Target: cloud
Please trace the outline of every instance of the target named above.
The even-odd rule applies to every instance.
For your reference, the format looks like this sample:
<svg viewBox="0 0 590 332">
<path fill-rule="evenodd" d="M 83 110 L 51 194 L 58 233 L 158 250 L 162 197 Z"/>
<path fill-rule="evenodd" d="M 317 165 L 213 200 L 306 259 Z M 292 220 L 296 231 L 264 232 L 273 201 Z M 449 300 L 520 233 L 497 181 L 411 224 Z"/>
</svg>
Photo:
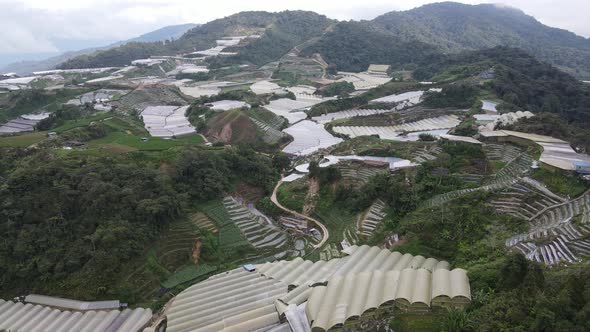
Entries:
<svg viewBox="0 0 590 332">
<path fill-rule="evenodd" d="M 356 0 L 325 1 L 309 0 L 290 1 L 260 0 L 245 1 L 241 0 L 194 1 L 184 0 L 0 0 L 0 27 L 4 33 L 0 35 L 0 49 L 0 53 L 56 51 L 62 45 L 57 41 L 70 40 L 103 42 L 128 39 L 149 31 L 168 25 L 187 23 L 203 23 L 241 11 L 254 10 L 279 11 L 289 9 L 298 9 L 315 11 L 332 18 L 343 20 L 356 19 L 371 19 L 390 10 L 405 10 L 436 1 L 434 0 L 367 0 L 360 2 Z M 465 3 L 498 2 L 519 8 L 546 24 L 572 30 L 581 35 L 590 36 L 590 26 L 587 22 L 586 13 L 590 12 L 590 2 L 583 0 L 490 0 L 460 0 Z"/>
</svg>

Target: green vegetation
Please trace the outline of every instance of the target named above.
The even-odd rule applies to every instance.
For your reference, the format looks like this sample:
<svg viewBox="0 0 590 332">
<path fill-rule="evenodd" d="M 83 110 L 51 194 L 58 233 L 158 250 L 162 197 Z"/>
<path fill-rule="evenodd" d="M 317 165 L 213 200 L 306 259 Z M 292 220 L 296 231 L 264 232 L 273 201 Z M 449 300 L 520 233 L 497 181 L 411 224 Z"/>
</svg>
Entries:
<svg viewBox="0 0 590 332">
<path fill-rule="evenodd" d="M 427 92 L 424 97 L 423 106 L 435 108 L 447 108 L 452 107 L 470 109 L 476 101 L 479 91 L 476 87 L 469 85 L 460 85 L 454 84 L 443 87 L 443 91 L 439 93 L 435 92 Z"/>
<path fill-rule="evenodd" d="M 558 171 L 553 172 L 542 169 L 537 169 L 532 172 L 531 177 L 545 184 L 549 189 L 555 193 L 573 198 L 577 197 L 584 193 L 589 187 L 578 177 L 571 175 L 565 175 Z"/>
<path fill-rule="evenodd" d="M 27 147 L 33 144 L 39 143 L 47 137 L 47 132 L 35 132 L 33 133 L 25 134 L 9 136 L 4 137 L 0 137 L 0 147 L 11 147 L 15 148 L 20 147 Z"/>
<path fill-rule="evenodd" d="M 60 89 L 55 91 L 37 90 L 21 90 L 16 92 L 12 92 L 5 98 L 0 99 L 0 124 L 19 116 L 30 113 L 53 112 L 61 108 L 63 103 L 77 95 L 87 92 L 89 90 L 83 89 Z"/>
<path fill-rule="evenodd" d="M 308 190 L 307 184 L 305 180 L 301 179 L 288 183 L 283 184 L 279 189 L 277 193 L 277 198 L 280 203 L 287 208 L 294 211 L 302 212 Z"/>
<path fill-rule="evenodd" d="M 589 64 L 589 48 L 587 40 L 568 31 L 549 27 L 541 23 L 517 9 L 509 7 L 501 7 L 488 4 L 473 6 L 450 2 L 443 2 L 428 5 L 404 12 L 394 11 L 380 16 L 373 20 L 373 24 L 401 38 L 404 42 L 419 41 L 427 44 L 446 54 L 456 53 L 465 50 L 483 49 L 498 46 L 518 47 L 543 60 L 581 77 L 590 77 Z"/>
<path fill-rule="evenodd" d="M 428 59 L 438 53 L 434 47 L 418 41 L 405 42 L 399 39 L 396 35 L 385 32 L 368 22 L 350 22 L 338 22 L 330 31 L 321 36 L 319 40 L 302 51 L 302 55 L 309 56 L 315 53 L 320 53 L 327 63 L 335 66 L 338 70 L 359 72 L 367 70 L 368 66 L 373 63 L 386 64 L 392 65 L 396 69 L 411 68 L 416 65 L 425 64 Z"/>
<path fill-rule="evenodd" d="M 349 94 L 355 91 L 354 85 L 349 82 L 338 82 L 327 85 L 323 88 L 319 90 L 319 94 L 325 97 L 337 96 L 340 97 L 348 97 L 348 93 Z"/>
</svg>

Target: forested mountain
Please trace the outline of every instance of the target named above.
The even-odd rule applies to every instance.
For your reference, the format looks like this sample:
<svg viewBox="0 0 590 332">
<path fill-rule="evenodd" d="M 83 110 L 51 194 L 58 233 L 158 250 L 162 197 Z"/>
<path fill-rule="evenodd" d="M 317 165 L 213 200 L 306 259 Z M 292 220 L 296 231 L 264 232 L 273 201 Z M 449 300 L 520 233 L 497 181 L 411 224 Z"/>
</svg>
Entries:
<svg viewBox="0 0 590 332">
<path fill-rule="evenodd" d="M 307 47 L 302 51 L 302 55 L 310 56 L 314 53 L 320 53 L 325 61 L 336 66 L 339 70 L 359 72 L 366 70 L 371 63 L 389 64 L 397 68 L 404 66 L 420 65 L 439 55 L 436 48 L 428 44 L 414 41 L 410 42 L 401 39 L 367 22 L 351 22 L 339 22 L 315 43 Z"/>
<path fill-rule="evenodd" d="M 590 77 L 590 40 L 565 30 L 549 27 L 543 24 L 519 10 L 505 6 L 486 4 L 473 6 L 450 2 L 426 5 L 412 10 L 400 12 L 391 12 L 375 18 L 372 23 L 387 30 L 400 39 L 407 41 L 420 41 L 435 46 L 442 52 L 457 52 L 463 50 L 488 48 L 501 45 L 524 49 L 539 58 L 578 76 Z"/>
</svg>

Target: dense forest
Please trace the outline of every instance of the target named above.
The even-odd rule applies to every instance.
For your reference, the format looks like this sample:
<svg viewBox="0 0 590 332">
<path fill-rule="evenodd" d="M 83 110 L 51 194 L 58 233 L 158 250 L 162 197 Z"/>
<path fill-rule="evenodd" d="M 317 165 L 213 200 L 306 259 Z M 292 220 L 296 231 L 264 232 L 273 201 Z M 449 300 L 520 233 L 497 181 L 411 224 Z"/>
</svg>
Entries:
<svg viewBox="0 0 590 332">
<path fill-rule="evenodd" d="M 48 152 L 34 152 L 23 150 L 3 150 L 0 177 L 2 184 L 0 188 L 0 228 L 5 239 L 0 246 L 0 293 L 13 295 L 26 292 L 39 292 L 47 294 L 75 294 L 87 298 L 100 298 L 116 292 L 109 286 L 115 283 L 124 264 L 141 254 L 167 225 L 171 221 L 183 214 L 183 208 L 191 201 L 204 201 L 215 198 L 230 190 L 236 182 L 243 181 L 269 192 L 278 178 L 278 172 L 271 159 L 255 153 L 247 148 L 236 148 L 228 151 L 209 151 L 188 148 L 170 163 L 173 173 L 166 171 L 141 157 L 60 157 Z"/>
<path fill-rule="evenodd" d="M 546 26 L 519 10 L 508 6 L 499 6 L 492 4 L 485 4 L 473 6 L 450 2 L 442 2 L 423 6 L 412 10 L 399 12 L 395 11 L 380 16 L 373 20 L 373 24 L 382 28 L 397 36 L 404 41 L 419 41 L 433 46 L 445 53 L 456 53 L 461 51 L 483 49 L 499 46 L 517 47 L 530 53 L 542 60 L 552 64 L 569 73 L 581 77 L 590 77 L 590 40 L 576 35 L 568 31 Z"/>
<path fill-rule="evenodd" d="M 430 58 L 438 54 L 435 48 L 424 43 L 418 42 L 405 42 L 396 37 L 382 31 L 365 22 L 340 22 L 334 26 L 332 30 L 321 37 L 318 41 L 303 49 L 302 55 L 309 56 L 319 52 L 327 63 L 335 65 L 338 70 L 358 72 L 367 70 L 368 66 L 373 63 L 388 64 L 396 68 L 408 67 L 413 69 L 418 65 L 427 63 Z"/>
</svg>

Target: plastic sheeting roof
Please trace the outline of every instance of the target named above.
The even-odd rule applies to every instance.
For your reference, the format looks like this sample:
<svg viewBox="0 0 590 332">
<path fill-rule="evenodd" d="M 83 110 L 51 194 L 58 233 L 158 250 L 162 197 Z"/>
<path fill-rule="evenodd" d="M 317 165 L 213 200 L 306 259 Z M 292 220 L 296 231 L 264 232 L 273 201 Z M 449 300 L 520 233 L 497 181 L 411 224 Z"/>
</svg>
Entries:
<svg viewBox="0 0 590 332">
<path fill-rule="evenodd" d="M 264 276 L 282 281 L 287 284 L 296 286 L 305 285 L 311 286 L 324 283 L 331 277 L 351 273 L 356 273 L 379 270 L 380 271 L 400 271 L 406 268 L 420 269 L 425 269 L 431 271 L 442 268 L 449 268 L 449 263 L 445 261 L 441 261 L 431 258 L 426 258 L 420 255 L 416 256 L 409 254 L 402 254 L 398 252 L 392 252 L 387 249 L 382 249 L 365 245 L 359 247 L 355 245 L 348 248 L 343 252 L 351 254 L 343 258 L 339 258 L 326 261 L 311 262 L 298 257 L 290 261 L 280 261 L 271 263 L 267 263 L 257 266 L 258 273 Z"/>
<path fill-rule="evenodd" d="M 308 120 L 304 120 L 282 131 L 293 136 L 294 140 L 283 149 L 283 152 L 291 154 L 302 155 L 307 155 L 315 152 L 321 149 L 335 145 L 343 141 L 343 139 L 332 136 L 329 132 L 325 130 L 323 126 Z"/>
<path fill-rule="evenodd" d="M 445 296 L 449 298 L 462 297 L 471 299 L 469 281 L 465 270 L 457 269 L 452 271 L 442 268 L 432 272 L 426 269 L 419 269 L 408 268 L 401 270 L 383 271 L 379 270 L 347 274 L 330 278 L 326 286 L 313 287 L 305 311 L 312 322 L 312 329 L 327 330 L 343 323 L 348 319 L 361 316 L 365 311 L 378 308 L 383 304 L 401 301 L 410 305 L 419 304 L 429 307 L 433 298 L 439 296 Z"/>
<path fill-rule="evenodd" d="M 287 285 L 277 280 L 268 279 L 255 272 L 249 272 L 241 268 L 214 276 L 203 282 L 194 285 L 182 292 L 174 299 L 167 312 L 168 322 L 167 332 L 192 331 L 252 331 L 263 328 L 279 325 L 279 316 L 275 308 L 274 301 L 280 297 L 287 294 Z"/>
<path fill-rule="evenodd" d="M 68 332 L 73 331 L 98 332 L 134 332 L 138 331 L 148 323 L 152 316 L 151 310 L 141 308 L 133 309 L 102 311 L 84 311 L 86 312 L 61 310 L 46 306 L 33 304 L 0 300 L 0 329 L 25 332 L 34 331 Z"/>
</svg>

